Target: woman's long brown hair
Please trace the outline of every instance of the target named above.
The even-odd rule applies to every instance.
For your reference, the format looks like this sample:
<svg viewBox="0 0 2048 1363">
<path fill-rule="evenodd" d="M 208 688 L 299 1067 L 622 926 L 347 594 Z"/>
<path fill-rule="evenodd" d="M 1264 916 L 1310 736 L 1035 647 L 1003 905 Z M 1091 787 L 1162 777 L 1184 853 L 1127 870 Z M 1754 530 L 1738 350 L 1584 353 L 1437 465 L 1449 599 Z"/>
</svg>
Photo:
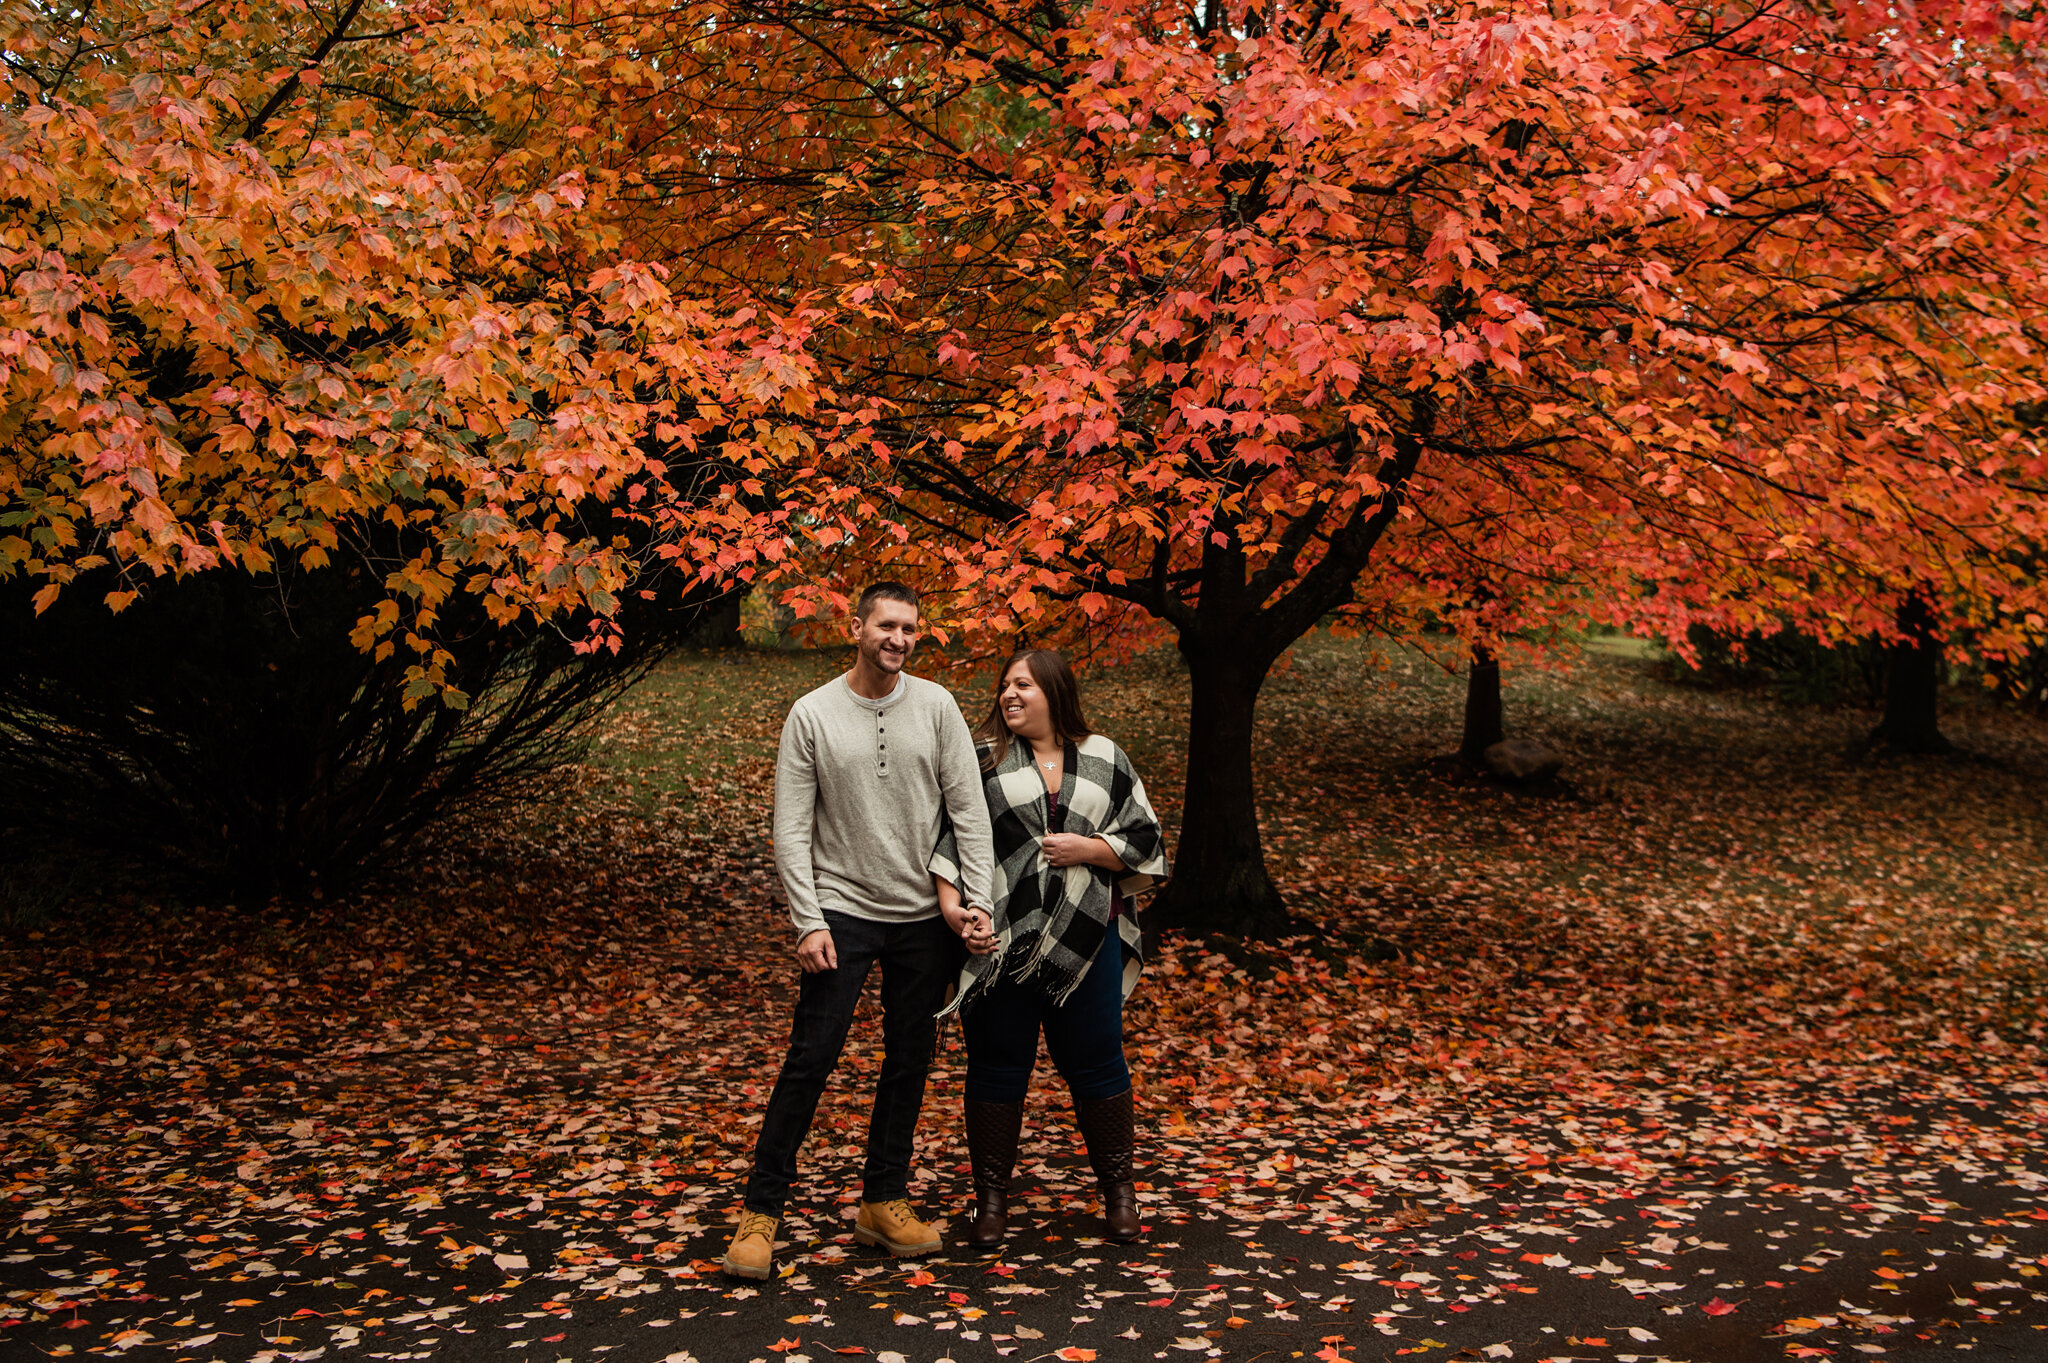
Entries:
<svg viewBox="0 0 2048 1363">
<path fill-rule="evenodd" d="M 1016 651 L 998 670 L 995 681 L 995 696 L 988 716 L 974 734 L 991 746 L 983 762 L 984 770 L 992 771 L 1004 761 L 1016 736 L 1004 720 L 1001 701 L 1004 679 L 1020 661 L 1026 664 L 1035 682 L 1046 697 L 1054 741 L 1063 746 L 1092 734 L 1081 707 L 1077 678 L 1065 658 L 1059 651 L 1033 648 Z"/>
</svg>

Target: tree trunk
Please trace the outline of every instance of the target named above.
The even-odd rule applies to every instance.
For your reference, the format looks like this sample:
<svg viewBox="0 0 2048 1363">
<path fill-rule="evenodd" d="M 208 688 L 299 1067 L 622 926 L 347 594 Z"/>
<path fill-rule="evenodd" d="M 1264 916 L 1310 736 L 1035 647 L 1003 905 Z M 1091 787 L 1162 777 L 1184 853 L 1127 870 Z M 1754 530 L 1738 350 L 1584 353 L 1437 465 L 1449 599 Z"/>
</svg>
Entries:
<svg viewBox="0 0 2048 1363">
<path fill-rule="evenodd" d="M 701 647 L 739 647 L 745 643 L 741 625 L 741 608 L 747 589 L 734 589 L 708 606 L 696 631 L 694 641 Z"/>
<path fill-rule="evenodd" d="M 1475 766 L 1482 764 L 1485 749 L 1504 739 L 1504 726 L 1499 662 L 1484 645 L 1474 645 L 1464 709 L 1463 731 L 1459 752 L 1460 757 Z"/>
<path fill-rule="evenodd" d="M 1395 434 L 1393 457 L 1383 460 L 1376 475 L 1384 494 L 1355 508 L 1350 519 L 1333 529 L 1324 523 L 1329 503 L 1321 502 L 1286 525 L 1273 558 L 1254 573 L 1234 522 L 1220 515 L 1204 537 L 1193 600 L 1168 586 L 1169 542 L 1158 544 L 1149 584 L 1129 584 L 1135 601 L 1173 625 L 1190 671 L 1191 705 L 1185 799 L 1173 878 L 1160 894 L 1155 911 L 1158 926 L 1193 933 L 1215 933 L 1268 941 L 1285 933 L 1293 921 L 1265 867 L 1258 820 L 1252 755 L 1254 707 L 1265 677 L 1286 648 L 1311 632 L 1326 614 L 1351 599 L 1373 547 L 1399 514 L 1401 490 L 1417 468 L 1438 410 L 1433 395 L 1417 395 L 1408 428 Z M 1299 556 L 1321 534 L 1321 559 L 1295 577 Z M 1299 772 L 1282 768 L 1275 779 L 1300 780 Z"/>
<path fill-rule="evenodd" d="M 1249 939 L 1269 939 L 1282 934 L 1288 921 L 1281 897 L 1264 865 L 1251 754 L 1255 703 L 1268 667 L 1253 650 L 1225 646 L 1214 650 L 1195 649 L 1184 640 L 1181 648 L 1190 665 L 1191 707 L 1185 798 L 1179 841 L 1173 849 L 1173 876 L 1153 906 L 1158 926 L 1192 934 L 1222 933 Z"/>
<path fill-rule="evenodd" d="M 1898 605 L 1897 624 L 1903 638 L 1886 647 L 1886 677 L 1884 715 L 1869 739 L 1871 746 L 1909 753 L 1936 754 L 1951 752 L 1953 747 L 1938 729 L 1937 700 L 1943 660 L 1942 644 L 1934 632 L 1935 619 L 1932 608 L 1922 592 L 1909 592 Z"/>
</svg>

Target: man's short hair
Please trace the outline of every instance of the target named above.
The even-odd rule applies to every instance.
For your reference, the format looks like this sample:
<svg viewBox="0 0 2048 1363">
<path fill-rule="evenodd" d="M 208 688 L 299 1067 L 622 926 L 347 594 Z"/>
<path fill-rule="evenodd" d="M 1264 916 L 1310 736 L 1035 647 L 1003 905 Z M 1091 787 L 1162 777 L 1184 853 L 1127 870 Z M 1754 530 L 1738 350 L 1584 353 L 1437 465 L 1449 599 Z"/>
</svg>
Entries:
<svg viewBox="0 0 2048 1363">
<path fill-rule="evenodd" d="M 875 602 L 879 600 L 891 600 L 910 605 L 915 609 L 921 609 L 919 593 L 911 587 L 898 581 L 884 580 L 868 585 L 862 592 L 858 600 L 856 617 L 864 621 L 869 615 Z"/>
</svg>

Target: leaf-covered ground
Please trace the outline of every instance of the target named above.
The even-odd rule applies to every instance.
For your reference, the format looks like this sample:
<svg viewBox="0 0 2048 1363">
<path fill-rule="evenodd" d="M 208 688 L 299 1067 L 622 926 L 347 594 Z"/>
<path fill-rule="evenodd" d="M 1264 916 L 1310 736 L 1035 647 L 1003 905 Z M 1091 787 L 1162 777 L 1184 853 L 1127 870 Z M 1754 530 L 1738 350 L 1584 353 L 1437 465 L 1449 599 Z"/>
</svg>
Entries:
<svg viewBox="0 0 2048 1363">
<path fill-rule="evenodd" d="M 788 701 L 837 669 L 831 657 L 760 652 L 683 658 L 628 699 L 589 762 L 526 819 L 448 831 L 397 875 L 343 903 L 165 908 L 131 895 L 13 933 L 0 964 L 0 1350 L 7 1359 L 103 1352 L 153 1359 L 814 1360 L 1262 1358 L 1688 1360 L 2048 1356 L 2048 1156 L 2042 1153 L 2048 734 L 1991 711 L 1951 718 L 1968 760 L 1858 763 L 1844 754 L 1867 720 L 1664 686 L 1643 661 L 1591 655 L 1567 675 L 1511 678 L 1510 727 L 1568 752 L 1570 788 L 1542 799 L 1463 780 L 1428 759 L 1451 746 L 1458 685 L 1415 657 L 1317 639 L 1268 688 L 1261 741 L 1270 861 L 1316 932 L 1271 951 L 1168 943 L 1127 1019 L 1147 1133 L 1140 1159 L 1149 1235 L 1128 1249 L 1095 1239 L 1086 1171 L 1049 1074 L 1033 1097 L 1019 1230 L 1005 1254 L 895 1263 L 854 1246 L 848 1232 L 877 1038 L 864 1019 L 815 1131 L 777 1282 L 737 1287 L 714 1270 L 784 1034 L 793 976 L 765 841 L 772 743 Z M 1169 656 L 1091 680 L 1094 718 L 1130 748 L 1172 823 L 1186 690 Z M 940 1212 L 965 1203 L 957 1038 L 948 1035 L 922 1128 L 918 1198 Z"/>
</svg>

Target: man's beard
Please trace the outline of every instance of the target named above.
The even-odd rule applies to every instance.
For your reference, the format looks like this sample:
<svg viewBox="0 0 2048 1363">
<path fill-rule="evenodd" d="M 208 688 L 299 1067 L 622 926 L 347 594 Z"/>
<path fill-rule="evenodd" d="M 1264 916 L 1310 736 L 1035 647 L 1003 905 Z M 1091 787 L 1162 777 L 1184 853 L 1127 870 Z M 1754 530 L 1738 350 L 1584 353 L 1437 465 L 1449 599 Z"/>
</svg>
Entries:
<svg viewBox="0 0 2048 1363">
<path fill-rule="evenodd" d="M 893 674 L 900 671 L 907 663 L 911 654 L 908 650 L 900 654 L 885 654 L 881 645 L 877 644 L 871 647 L 864 647 L 861 651 L 863 656 L 871 667 L 880 672 Z"/>
</svg>

